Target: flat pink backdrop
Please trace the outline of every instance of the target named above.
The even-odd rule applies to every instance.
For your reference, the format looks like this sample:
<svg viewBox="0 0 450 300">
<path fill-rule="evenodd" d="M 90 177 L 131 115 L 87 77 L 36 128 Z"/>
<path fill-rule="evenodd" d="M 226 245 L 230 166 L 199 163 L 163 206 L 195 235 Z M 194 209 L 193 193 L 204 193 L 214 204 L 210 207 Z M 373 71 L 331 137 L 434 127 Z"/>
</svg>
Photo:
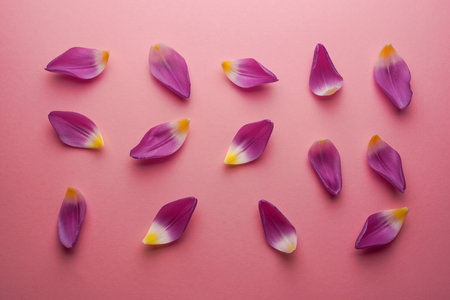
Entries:
<svg viewBox="0 0 450 300">
<path fill-rule="evenodd" d="M 51 0 L 33 1 L 3 0 L 0 12 L 0 141 L 0 191 L 0 299 L 136 299 L 140 298 L 197 299 L 449 299 L 450 205 L 450 134 L 450 84 L 449 1 L 298 1 L 262 0 L 194 1 L 61 1 Z M 398 113 L 375 84 L 371 73 L 377 55 L 385 44 L 391 42 L 410 67 L 414 94 L 410 107 Z M 184 236 L 175 244 L 154 251 L 140 243 L 158 209 L 166 203 L 192 194 L 200 201 Z M 191 129 L 184 147 L 170 159 L 152 165 L 130 159 L 129 150 L 136 145 L 147 130 L 158 123 L 190 117 Z M 181 101 L 151 78 L 147 61 L 150 44 L 160 41 L 177 49 L 188 61 L 193 93 L 188 101 Z M 61 144 L 46 118 L 51 110 L 69 110 L 86 114 L 97 123 L 106 141 L 102 151 L 74 149 Z M 74 45 L 110 50 L 110 60 L 104 73 L 96 79 L 84 82 L 44 71 L 47 62 Z M 255 163 L 230 169 L 222 163 L 232 137 L 243 124 L 266 118 L 272 119 L 276 126 L 264 155 Z M 367 216 L 377 211 L 406 206 L 411 209 L 398 239 L 380 251 L 355 251 L 354 243 Z M 280 255 L 266 244 L 256 206 L 259 199 L 269 200 L 281 209 L 298 230 L 299 247 L 291 256 Z M 343 190 L 337 198 L 329 197 L 307 161 L 307 150 L 316 139 L 330 138 L 342 154 Z M 405 194 L 397 193 L 367 166 L 365 149 L 371 136 L 377 133 L 402 155 L 407 185 Z M 67 186 L 77 187 L 88 200 L 88 212 L 80 238 L 74 251 L 65 251 L 58 242 L 55 223 Z M 281 81 L 248 92 L 230 84 L 221 70 L 221 60 L 253 56 L 277 75 Z M 316 98 L 307 87 L 314 46 L 323 42 L 344 79 L 344 88 L 329 99 Z"/>
</svg>

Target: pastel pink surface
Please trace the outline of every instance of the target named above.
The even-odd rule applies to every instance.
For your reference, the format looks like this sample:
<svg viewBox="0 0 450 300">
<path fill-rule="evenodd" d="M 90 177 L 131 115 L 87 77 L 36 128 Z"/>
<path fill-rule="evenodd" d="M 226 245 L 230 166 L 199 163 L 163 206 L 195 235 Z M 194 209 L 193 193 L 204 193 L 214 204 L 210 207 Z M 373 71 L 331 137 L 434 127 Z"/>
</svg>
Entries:
<svg viewBox="0 0 450 300">
<path fill-rule="evenodd" d="M 0 75 L 0 185 L 1 193 L 0 210 L 0 298 L 67 299 L 165 298 L 172 299 L 381 299 L 450 299 L 448 254 L 450 250 L 449 185 L 450 156 L 449 79 L 450 61 L 448 32 L 450 1 L 346 1 L 258 1 L 137 1 L 133 2 L 89 1 L 5 1 L 0 12 L 0 61 L 2 68 Z M 386 43 L 392 43 L 411 69 L 413 100 L 406 110 L 398 113 L 375 83 L 372 73 L 377 54 Z M 189 136 L 181 150 L 166 160 L 148 165 L 132 159 L 127 155 L 145 131 L 156 124 L 187 117 L 191 120 Z M 200 201 L 183 238 L 167 248 L 149 249 L 140 243 L 158 209 L 165 203 L 191 195 Z M 147 62 L 149 45 L 161 41 L 182 53 L 188 63 L 192 86 L 190 101 L 181 101 L 151 77 Z M 76 111 L 90 116 L 100 128 L 106 145 L 99 152 L 65 147 L 57 138 L 46 117 L 51 110 Z M 252 164 L 229 169 L 222 163 L 235 130 L 248 122 L 270 118 L 276 126 L 263 156 Z M 50 60 L 74 45 L 109 50 L 111 56 L 103 74 L 87 82 L 47 72 L 43 69 Z M 392 244 L 375 252 L 359 252 L 352 248 L 366 217 L 375 212 L 407 205 L 410 210 L 400 234 Z M 266 245 L 257 207 L 259 199 L 266 199 L 288 214 L 299 236 L 299 248 L 287 258 Z M 367 140 L 376 133 L 388 141 L 402 156 L 408 189 L 400 195 L 369 168 L 366 159 Z M 309 146 L 317 139 L 330 138 L 341 153 L 343 184 L 342 192 L 333 200 L 323 188 L 306 159 Z M 58 212 L 67 186 L 78 188 L 88 200 L 88 212 L 77 244 L 73 251 L 66 251 L 59 245 L 56 229 Z M 325 44 L 345 81 L 343 89 L 328 99 L 316 98 L 308 89 L 312 50 L 318 42 Z M 271 68 L 280 82 L 247 91 L 234 87 L 222 72 L 220 62 L 231 57 L 253 57 Z"/>
</svg>

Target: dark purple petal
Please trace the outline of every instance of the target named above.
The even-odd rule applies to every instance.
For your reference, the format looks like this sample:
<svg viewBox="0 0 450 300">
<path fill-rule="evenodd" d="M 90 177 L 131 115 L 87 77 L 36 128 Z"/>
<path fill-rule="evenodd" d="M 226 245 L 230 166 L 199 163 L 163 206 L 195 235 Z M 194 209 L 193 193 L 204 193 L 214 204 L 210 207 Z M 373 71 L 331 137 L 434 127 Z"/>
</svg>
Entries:
<svg viewBox="0 0 450 300">
<path fill-rule="evenodd" d="M 330 194 L 336 195 L 340 192 L 342 187 L 341 166 L 340 156 L 338 151 L 334 145 L 330 140 L 320 140 L 312 145 L 308 153 L 308 157 L 311 164 L 314 169 L 325 187 Z"/>
<path fill-rule="evenodd" d="M 67 191 L 59 213 L 57 226 L 59 239 L 62 245 L 67 248 L 72 248 L 76 244 L 81 228 L 83 222 L 85 217 L 87 207 L 86 202 L 84 198 L 79 191 L 69 187 Z"/>
<path fill-rule="evenodd" d="M 314 53 L 313 61 L 311 69 L 310 76 L 309 87 L 313 93 L 319 96 L 324 96 L 331 95 L 338 91 L 342 87 L 343 83 L 343 79 L 334 66 L 331 60 L 325 47 L 321 44 L 317 44 Z"/>
<path fill-rule="evenodd" d="M 253 58 L 245 58 L 232 61 L 226 61 L 222 62 L 222 66 L 225 73 L 229 80 L 238 86 L 242 88 L 249 88 L 257 86 L 264 84 L 278 81 L 276 75 L 262 65 Z"/>
</svg>

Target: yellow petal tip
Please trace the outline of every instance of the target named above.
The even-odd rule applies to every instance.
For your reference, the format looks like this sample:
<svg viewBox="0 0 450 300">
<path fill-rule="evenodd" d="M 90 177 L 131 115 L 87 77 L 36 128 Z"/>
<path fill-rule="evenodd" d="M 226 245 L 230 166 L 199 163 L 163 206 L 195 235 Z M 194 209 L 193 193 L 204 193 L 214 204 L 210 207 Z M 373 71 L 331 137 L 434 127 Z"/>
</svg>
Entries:
<svg viewBox="0 0 450 300">
<path fill-rule="evenodd" d="M 227 164 L 236 164 L 240 163 L 238 161 L 237 155 L 238 157 L 238 153 L 236 153 L 232 151 L 228 151 L 228 152 L 225 158 L 224 163 Z"/>
<path fill-rule="evenodd" d="M 387 44 L 381 51 L 379 55 L 380 58 L 387 58 L 393 54 L 397 53 L 391 44 Z"/>
<path fill-rule="evenodd" d="M 109 51 L 103 50 L 105 51 L 101 51 L 103 52 L 102 61 L 105 65 L 107 64 L 109 57 Z"/>
<path fill-rule="evenodd" d="M 289 253 L 291 253 L 297 248 L 293 245 L 290 245 L 288 249 Z"/>
<path fill-rule="evenodd" d="M 147 245 L 154 245 L 159 244 L 158 239 L 158 234 L 150 232 L 145 236 L 145 237 L 142 242 Z"/>
<path fill-rule="evenodd" d="M 402 207 L 404 208 L 395 209 L 392 211 L 393 213 L 394 218 L 401 220 L 404 220 L 409 210 L 407 207 Z"/>
<path fill-rule="evenodd" d="M 369 146 L 373 146 L 377 144 L 377 141 L 378 143 L 381 139 L 377 134 L 375 135 L 371 138 L 371 139 L 369 143 Z"/>
<path fill-rule="evenodd" d="M 223 61 L 222 63 L 222 67 L 225 73 L 228 74 L 230 71 L 231 73 L 232 67 L 231 61 Z"/>
<path fill-rule="evenodd" d="M 74 188 L 70 187 L 68 187 L 68 188 L 65 195 L 66 198 L 76 198 L 77 194 L 76 190 Z"/>
<path fill-rule="evenodd" d="M 160 45 L 159 44 L 155 44 L 153 47 L 154 50 L 158 51 L 160 49 Z"/>
<path fill-rule="evenodd" d="M 102 137 L 101 134 L 97 134 L 92 140 L 90 146 L 92 148 L 100 148 L 104 146 L 104 142 Z"/>
<path fill-rule="evenodd" d="M 191 120 L 187 118 L 182 120 L 181 120 L 177 122 L 178 124 L 178 130 L 182 132 L 187 133 L 189 128 L 190 121 Z"/>
</svg>

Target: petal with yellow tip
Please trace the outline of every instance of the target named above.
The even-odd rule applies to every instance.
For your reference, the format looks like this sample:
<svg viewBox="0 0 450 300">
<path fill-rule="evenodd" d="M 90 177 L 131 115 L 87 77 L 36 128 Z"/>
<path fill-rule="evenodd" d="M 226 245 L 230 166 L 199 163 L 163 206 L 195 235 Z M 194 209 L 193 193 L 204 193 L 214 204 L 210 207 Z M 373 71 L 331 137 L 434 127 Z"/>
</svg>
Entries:
<svg viewBox="0 0 450 300">
<path fill-rule="evenodd" d="M 253 58 L 246 58 L 230 61 L 222 61 L 222 67 L 226 75 L 233 83 L 242 88 L 249 88 L 257 86 L 264 84 L 278 81 L 277 76 Z"/>
<path fill-rule="evenodd" d="M 273 121 L 268 120 L 263 120 L 261 121 L 247 124 L 241 127 L 233 139 L 224 161 L 225 164 L 236 165 L 244 164 L 255 160 L 261 156 L 265 149 L 274 127 Z"/>
<path fill-rule="evenodd" d="M 102 136 L 95 123 L 85 116 L 76 112 L 62 111 L 52 111 L 48 116 L 50 122 L 62 142 L 67 145 L 78 148 L 101 148 L 104 144 Z"/>
<path fill-rule="evenodd" d="M 197 205 L 197 199 L 193 197 L 189 197 L 181 199 L 169 203 L 165 205 L 159 210 L 142 242 L 147 245 L 159 245 L 171 243 L 179 239 L 184 232 Z"/>
<path fill-rule="evenodd" d="M 98 76 L 105 68 L 109 58 L 109 51 L 78 47 L 73 47 L 51 61 L 46 68 L 47 71 L 60 73 L 83 79 L 90 79 Z"/>
<path fill-rule="evenodd" d="M 407 207 L 397 209 L 387 210 L 370 215 L 367 219 L 361 232 L 356 241 L 355 246 L 356 249 L 362 249 L 375 246 L 385 245 L 393 241 L 397 236 L 401 229 L 408 211 Z"/>
<path fill-rule="evenodd" d="M 338 91 L 343 85 L 343 79 L 336 69 L 325 47 L 321 44 L 317 44 L 315 49 L 314 54 L 310 75 L 309 84 L 310 89 L 315 95 L 322 96 L 327 96 L 332 95 Z"/>
<path fill-rule="evenodd" d="M 403 172 L 402 161 L 400 156 L 397 151 L 388 144 L 381 139 L 378 135 L 374 135 L 371 139 L 368 146 L 367 155 L 368 162 L 371 168 L 380 175 L 384 178 L 403 194 L 406 188 L 406 184 Z"/>
<path fill-rule="evenodd" d="M 160 124 L 150 129 L 144 136 L 138 145 L 133 148 L 130 152 L 130 156 L 136 159 L 155 159 L 169 156 L 178 151 L 183 144 L 187 136 L 190 122 L 188 118 L 187 119 Z"/>
<path fill-rule="evenodd" d="M 149 63 L 151 74 L 160 82 L 169 89 L 180 97 L 187 99 L 190 95 L 190 88 L 191 84 L 187 65 L 185 59 L 177 52 L 173 49 L 161 43 L 150 46 Z"/>
<path fill-rule="evenodd" d="M 259 200 L 259 210 L 262 223 L 266 239 L 266 240 L 270 246 L 279 251 L 286 253 L 291 253 L 296 250 L 297 244 L 297 235 L 295 227 L 291 224 L 287 218 L 279 211 L 277 207 L 265 200 Z"/>
<path fill-rule="evenodd" d="M 73 188 L 69 187 L 66 192 L 66 194 L 59 212 L 57 228 L 58 232 L 58 236 L 61 243 L 64 247 L 68 248 L 72 248 L 76 244 L 85 216 L 87 207 L 85 199 L 80 192 Z"/>
<path fill-rule="evenodd" d="M 412 91 L 410 85 L 411 76 L 409 68 L 405 62 L 397 53 L 391 44 L 387 44 L 381 51 L 376 61 L 374 69 L 374 77 L 377 84 L 389 98 L 396 107 L 401 110 L 406 108 L 410 104 L 412 96 Z"/>
</svg>

